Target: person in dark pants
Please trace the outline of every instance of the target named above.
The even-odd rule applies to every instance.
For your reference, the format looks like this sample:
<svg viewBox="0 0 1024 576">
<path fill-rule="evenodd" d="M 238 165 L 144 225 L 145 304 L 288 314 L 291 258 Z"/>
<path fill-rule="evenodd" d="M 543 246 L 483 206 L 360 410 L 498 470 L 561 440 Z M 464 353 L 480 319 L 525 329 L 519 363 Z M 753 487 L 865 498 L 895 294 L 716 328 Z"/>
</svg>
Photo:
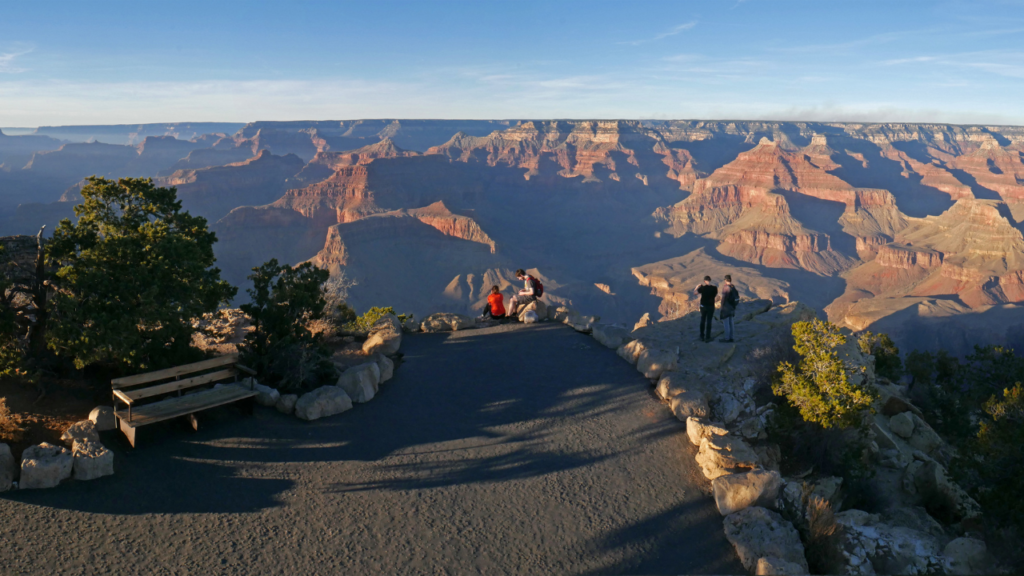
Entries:
<svg viewBox="0 0 1024 576">
<path fill-rule="evenodd" d="M 718 292 L 717 287 L 711 283 L 711 276 L 705 276 L 703 283 L 697 286 L 694 292 L 700 295 L 700 339 L 704 342 L 710 342 L 711 338 L 712 322 L 715 309 L 715 302 Z"/>
</svg>

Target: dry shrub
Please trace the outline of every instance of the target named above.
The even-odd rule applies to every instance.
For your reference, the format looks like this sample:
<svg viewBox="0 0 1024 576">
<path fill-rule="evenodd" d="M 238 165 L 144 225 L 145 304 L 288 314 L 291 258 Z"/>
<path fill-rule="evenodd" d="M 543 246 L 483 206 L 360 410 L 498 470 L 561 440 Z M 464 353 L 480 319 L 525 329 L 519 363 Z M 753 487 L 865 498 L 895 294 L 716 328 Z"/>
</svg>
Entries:
<svg viewBox="0 0 1024 576">
<path fill-rule="evenodd" d="M 811 573 L 816 574 L 840 574 L 845 560 L 842 555 L 842 537 L 841 526 L 835 521 L 835 513 L 831 502 L 818 496 L 810 496 L 807 500 L 808 539 L 806 549 L 806 553 Z"/>
<path fill-rule="evenodd" d="M 18 425 L 18 422 L 7 407 L 5 398 L 0 398 L 0 441 L 12 443 L 20 441 L 24 434 L 25 430 Z"/>
</svg>

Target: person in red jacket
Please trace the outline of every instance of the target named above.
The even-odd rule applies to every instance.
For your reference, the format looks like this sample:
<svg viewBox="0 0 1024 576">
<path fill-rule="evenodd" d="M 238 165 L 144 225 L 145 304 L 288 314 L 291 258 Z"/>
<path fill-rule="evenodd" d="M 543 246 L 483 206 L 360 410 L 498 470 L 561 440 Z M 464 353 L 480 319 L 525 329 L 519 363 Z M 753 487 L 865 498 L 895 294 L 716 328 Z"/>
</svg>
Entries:
<svg viewBox="0 0 1024 576">
<path fill-rule="evenodd" d="M 493 285 L 487 300 L 488 304 L 485 308 L 481 318 L 501 319 L 505 317 L 506 311 L 503 302 L 504 299 L 497 285 Z"/>
</svg>

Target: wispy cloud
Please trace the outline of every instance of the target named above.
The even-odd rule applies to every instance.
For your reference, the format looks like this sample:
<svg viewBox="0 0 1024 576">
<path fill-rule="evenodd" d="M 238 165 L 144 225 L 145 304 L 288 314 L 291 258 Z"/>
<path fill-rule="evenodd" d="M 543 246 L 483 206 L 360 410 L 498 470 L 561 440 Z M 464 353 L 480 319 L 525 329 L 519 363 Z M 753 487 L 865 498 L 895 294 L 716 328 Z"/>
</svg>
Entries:
<svg viewBox="0 0 1024 576">
<path fill-rule="evenodd" d="M 20 49 L 16 49 L 12 51 L 0 52 L 0 73 L 20 73 L 26 71 L 26 69 L 15 65 L 15 60 L 21 56 L 25 55 L 31 52 L 32 48 L 24 48 Z"/>
<path fill-rule="evenodd" d="M 697 21 L 692 21 L 678 25 L 670 29 L 669 31 L 658 34 L 653 37 L 639 40 L 618 42 L 618 44 L 631 45 L 639 45 L 658 41 L 668 37 L 677 35 L 687 30 L 693 29 L 697 25 Z"/>
</svg>

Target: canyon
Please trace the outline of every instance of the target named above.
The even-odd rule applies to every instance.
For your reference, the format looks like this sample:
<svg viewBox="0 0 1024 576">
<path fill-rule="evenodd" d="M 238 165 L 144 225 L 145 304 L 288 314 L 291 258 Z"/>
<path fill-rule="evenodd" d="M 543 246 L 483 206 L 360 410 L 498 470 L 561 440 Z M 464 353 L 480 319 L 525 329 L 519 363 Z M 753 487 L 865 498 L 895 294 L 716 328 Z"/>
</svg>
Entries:
<svg viewBox="0 0 1024 576">
<path fill-rule="evenodd" d="M 291 264 L 310 261 L 354 282 L 348 300 L 359 311 L 378 305 L 422 316 L 439 311 L 478 313 L 493 284 L 509 296 L 517 286 L 512 271 L 524 267 L 543 280 L 548 298 L 630 326 L 646 312 L 655 320 L 673 320 L 697 307 L 693 287 L 705 276 L 732 275 L 743 296 L 781 303 L 799 300 L 851 329 L 889 332 L 902 348 L 966 350 L 975 343 L 1024 344 L 1024 216 L 1024 127 L 951 125 L 733 121 L 379 120 L 47 127 L 22 136 L 0 135 L 0 235 L 31 234 L 72 216 L 85 176 L 153 178 L 158 185 L 176 187 L 184 208 L 207 219 L 217 238 L 218 265 L 226 279 L 244 288 L 251 268 L 273 257 Z"/>
</svg>

